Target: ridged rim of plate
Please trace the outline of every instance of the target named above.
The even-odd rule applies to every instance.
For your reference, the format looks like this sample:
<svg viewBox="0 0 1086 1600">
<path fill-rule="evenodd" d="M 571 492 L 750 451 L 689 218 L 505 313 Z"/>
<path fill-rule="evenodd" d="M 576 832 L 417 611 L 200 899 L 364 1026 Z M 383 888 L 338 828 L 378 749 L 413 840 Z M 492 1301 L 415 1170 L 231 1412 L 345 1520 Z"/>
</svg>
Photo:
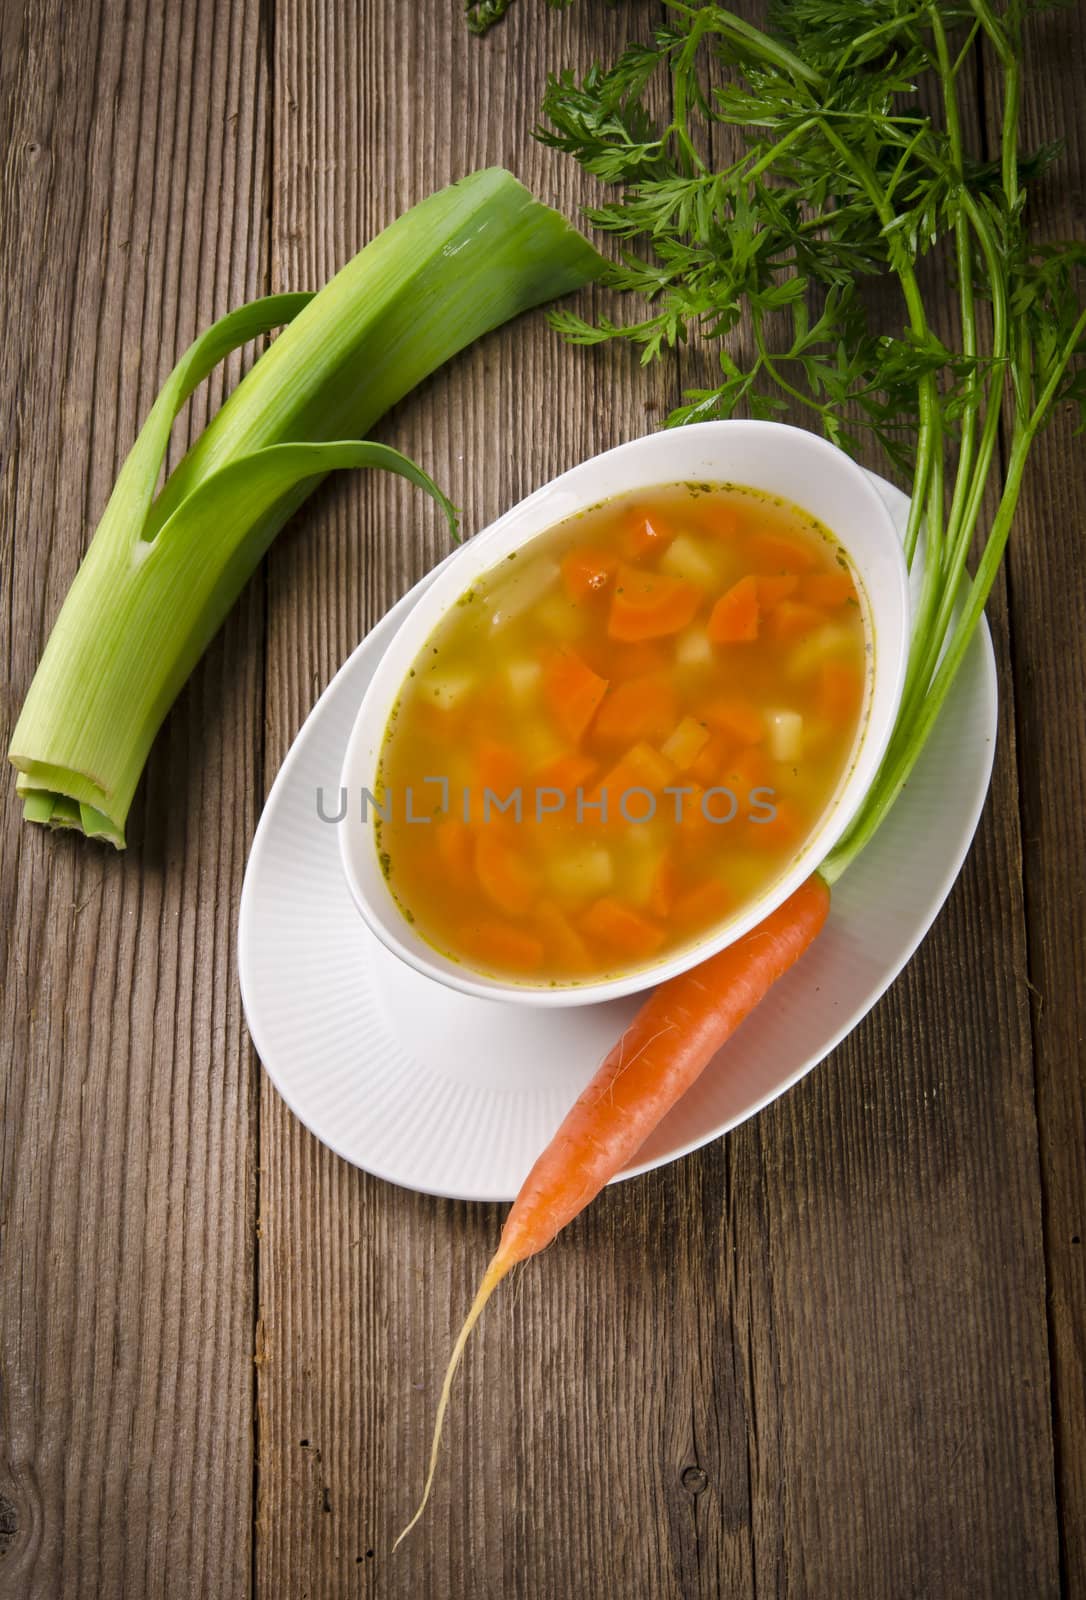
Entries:
<svg viewBox="0 0 1086 1600">
<path fill-rule="evenodd" d="M 341 758 L 367 674 L 401 620 L 434 576 L 431 572 L 387 613 L 340 668 L 307 718 L 275 779 L 253 840 L 240 900 L 238 954 L 242 1001 L 251 1037 L 272 1082 L 292 1112 L 339 1156 L 389 1181 L 443 1198 L 507 1201 L 637 1002 L 636 998 L 546 1012 L 454 994 L 396 961 L 366 928 L 344 881 L 335 829 L 316 820 L 315 785 L 338 786 Z M 835 887 L 830 918 L 820 938 L 670 1113 L 620 1180 L 673 1161 L 728 1131 L 793 1086 L 847 1036 L 893 982 L 932 925 L 961 868 L 982 813 L 994 757 L 997 705 L 995 660 L 986 623 L 981 625 L 937 726 L 907 787 L 873 843 Z M 905 495 L 872 474 L 901 531 L 909 505 Z M 925 841 L 918 854 L 909 837 Z"/>
</svg>

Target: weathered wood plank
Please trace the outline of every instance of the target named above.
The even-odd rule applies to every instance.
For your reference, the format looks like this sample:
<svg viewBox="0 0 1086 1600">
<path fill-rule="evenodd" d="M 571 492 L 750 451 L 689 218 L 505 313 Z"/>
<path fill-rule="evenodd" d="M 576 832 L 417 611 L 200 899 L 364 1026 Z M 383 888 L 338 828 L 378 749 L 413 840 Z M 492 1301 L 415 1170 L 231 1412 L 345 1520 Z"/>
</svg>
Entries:
<svg viewBox="0 0 1086 1600">
<path fill-rule="evenodd" d="M 3 930 L 3 1120 L 0 1132 L 0 1487 L 7 1550 L 0 1559 L 0 1593 L 18 1597 L 245 1594 L 249 1583 L 252 1462 L 252 1266 L 254 1081 L 233 968 L 235 905 L 259 787 L 262 603 L 259 587 L 239 606 L 168 723 L 133 813 L 128 854 L 24 827 L 7 777 L 0 826 L 0 926 Z M 0 380 L 3 556 L 4 748 L 36 660 L 124 454 L 163 376 L 200 326 L 265 286 L 266 74 L 257 4 L 200 2 L 191 6 L 15 4 L 3 8 L 3 182 L 0 239 L 4 365 Z M 200 426 L 210 399 L 196 397 L 192 426 Z"/>
<path fill-rule="evenodd" d="M 387 1550 L 421 1480 L 442 1356 L 498 1230 L 497 1212 L 406 1195 L 355 1172 L 314 1143 L 266 1087 L 262 1095 L 259 1593 L 341 1594 L 361 1566 L 368 1594 L 647 1595 L 1056 1592 L 1043 1292 L 1012 748 L 1008 725 L 987 822 L 962 884 L 913 969 L 834 1061 L 755 1124 L 672 1168 L 606 1194 L 489 1312 L 467 1361 L 429 1519 L 390 1563 Z M 277 13 L 273 273 L 282 286 L 317 281 L 398 210 L 456 172 L 499 159 L 571 211 L 581 180 L 525 139 L 544 68 L 610 54 L 632 18 L 582 6 L 561 19 L 522 4 L 481 47 L 462 35 L 458 18 L 389 3 L 355 19 L 352 8 L 299 0 Z M 674 398 L 621 354 L 563 351 L 536 321 L 490 339 L 398 409 L 384 433 L 436 471 L 475 526 L 569 461 L 638 431 Z M 440 551 L 438 521 L 397 483 L 335 486 L 271 557 L 266 784 L 319 688 L 365 627 Z"/>
<path fill-rule="evenodd" d="M 1044 1205 L 1046 1278 L 1051 1337 L 1053 1406 L 1064 1584 L 1068 1595 L 1086 1592 L 1086 1083 L 1083 1071 L 1086 1004 L 1086 818 L 1080 798 L 1086 786 L 1086 652 L 1083 647 L 1086 580 L 1080 553 L 1086 530 L 1086 478 L 1083 439 L 1073 436 L 1074 417 L 1059 416 L 1037 445 L 1029 467 L 1009 555 L 1020 788 L 1038 1117 Z M 1080 17 L 1056 12 L 1033 19 L 1026 36 L 1035 91 L 1024 103 L 1024 149 L 1052 140 L 1066 140 L 1066 151 L 1035 191 L 1030 215 L 1042 238 L 1082 238 L 1086 203 L 1086 131 L 1081 110 L 1086 48 Z M 995 137 L 997 83 L 989 76 L 988 93 Z"/>
<path fill-rule="evenodd" d="M 1056 1592 L 1038 1199 L 1013 764 L 1008 724 L 985 828 L 954 900 L 908 975 L 835 1059 L 757 1123 L 677 1166 L 608 1194 L 489 1314 L 464 1376 L 431 1520 L 393 1564 L 387 1547 L 421 1479 L 441 1355 L 497 1230 L 497 1212 L 406 1196 L 337 1162 L 262 1090 L 258 1590 L 268 1595 L 345 1592 L 649 1595 Z M 244 1594 L 249 1577 L 251 1096 L 233 976 L 233 918 L 255 789 L 267 784 L 317 690 L 364 629 L 441 551 L 438 520 L 398 483 L 335 485 L 271 558 L 265 755 L 258 718 L 264 613 L 259 585 L 243 602 L 168 725 L 137 808 L 128 859 L 21 829 L 8 787 L 0 839 L 4 1098 L 0 1150 L 0 1548 L 2 1594 Z M 6 646 L 4 733 L 125 447 L 173 355 L 214 313 L 264 287 L 264 53 L 253 8 L 2 12 L 0 115 L 4 146 L 0 403 Z M 275 21 L 274 278 L 282 286 L 318 282 L 392 215 L 458 171 L 500 159 L 572 213 L 581 181 L 525 137 L 546 66 L 610 53 L 636 11 L 551 18 L 524 5 L 481 47 L 462 34 L 458 16 L 296 2 Z M 1082 1582 L 1081 1103 L 1075 1080 L 1077 882 L 1035 840 L 1070 837 L 1060 800 L 1081 775 L 1081 748 L 1062 745 L 1054 710 L 1077 702 L 1076 593 L 1048 509 L 1066 441 L 1048 445 L 1012 566 L 1016 660 L 1041 663 L 1018 677 L 1032 979 L 1050 1003 L 1035 1015 L 1067 1577 Z M 564 351 L 537 321 L 487 341 L 401 407 L 384 432 L 434 468 L 477 527 L 543 477 L 654 420 L 674 397 L 623 355 Z M 1070 53 L 1051 52 L 1062 86 L 1042 130 L 1074 127 Z M 1082 522 L 1081 499 L 1068 498 L 1059 525 Z"/>
</svg>

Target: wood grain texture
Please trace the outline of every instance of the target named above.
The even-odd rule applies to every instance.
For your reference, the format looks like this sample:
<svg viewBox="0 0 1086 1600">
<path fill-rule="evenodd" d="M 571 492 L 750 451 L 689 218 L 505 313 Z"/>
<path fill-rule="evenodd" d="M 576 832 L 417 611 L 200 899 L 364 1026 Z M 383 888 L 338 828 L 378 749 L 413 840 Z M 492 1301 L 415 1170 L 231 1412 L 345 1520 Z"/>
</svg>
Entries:
<svg viewBox="0 0 1086 1600">
<path fill-rule="evenodd" d="M 0 828 L 0 1597 L 441 1597 L 445 1600 L 992 1597 L 1086 1594 L 1081 1026 L 1082 820 L 1067 800 L 1082 789 L 1082 579 L 1072 553 L 1086 499 L 1065 429 L 1037 453 L 1012 550 L 1009 588 L 992 605 L 1003 721 L 992 794 L 974 852 L 934 932 L 893 990 L 833 1058 L 754 1122 L 672 1167 L 609 1191 L 537 1262 L 520 1271 L 489 1309 L 462 1371 L 429 1518 L 393 1559 L 388 1552 L 421 1484 L 444 1355 L 499 1230 L 500 1210 L 414 1196 L 356 1171 L 316 1143 L 260 1077 L 242 1026 L 233 962 L 237 895 L 258 806 L 315 696 L 374 620 L 445 551 L 445 529 L 428 500 L 375 474 L 330 482 L 282 536 L 168 721 L 136 803 L 127 857 L 23 827 L 8 783 Z M 0 516 L 5 736 L 122 456 L 171 361 L 199 327 L 265 288 L 314 287 L 407 205 L 468 169 L 499 161 L 572 216 L 591 182 L 528 137 L 547 69 L 608 58 L 660 8 L 582 0 L 565 14 L 522 0 L 484 42 L 465 33 L 457 1 L 195 0 L 193 4 L 0 0 Z M 677 368 L 640 371 L 631 351 L 565 348 L 535 315 L 482 341 L 402 403 L 377 431 L 433 471 L 476 528 L 562 467 L 656 424 L 705 359 L 696 346 Z M 1047 92 L 1028 109 L 1032 136 L 1072 131 L 1071 161 L 1043 192 L 1046 228 L 1069 233 L 1081 218 L 1080 35 L 1061 13 L 1037 25 Z M 192 430 L 242 368 L 237 358 L 193 402 Z"/>
<path fill-rule="evenodd" d="M 919 961 L 836 1058 L 756 1123 L 673 1167 L 608 1193 L 489 1310 L 463 1373 L 429 1519 L 393 1559 L 388 1549 L 421 1481 L 443 1356 L 499 1229 L 497 1211 L 410 1196 L 352 1171 L 314 1142 L 266 1088 L 261 1098 L 260 1487 L 256 1565 L 259 1593 L 493 1596 L 1057 1594 L 1041 1230 L 1012 731 L 1007 723 L 989 816 L 968 871 Z M 370 7 L 359 22 L 330 0 L 300 0 L 276 13 L 273 274 L 284 288 L 320 278 L 397 210 L 466 168 L 499 159 L 568 209 L 587 194 L 582 177 L 523 138 L 547 66 L 605 58 L 638 17 L 584 6 L 559 19 L 522 5 L 480 46 L 462 35 L 457 19 L 394 4 Z M 628 352 L 565 351 L 536 319 L 485 341 L 397 409 L 382 431 L 445 481 L 475 527 L 561 466 L 642 429 L 676 399 L 655 374 L 632 373 Z M 272 556 L 269 589 L 267 783 L 317 691 L 367 626 L 440 552 L 436 518 L 397 483 L 338 484 Z"/>
<path fill-rule="evenodd" d="M 234 909 L 259 790 L 263 607 L 258 589 L 237 610 L 167 724 L 134 809 L 127 854 L 22 826 L 12 784 L 5 779 L 0 826 L 3 1027 L 0 1156 L 0 1494 L 5 1501 L 0 1593 L 15 1598 L 244 1594 L 251 1564 L 253 1077 L 234 974 Z M 8 3 L 3 9 L 1 280 L 4 284 L 0 397 L 3 556 L 4 746 L 42 645 L 136 428 L 179 349 L 228 305 L 260 293 L 265 281 L 265 74 L 256 4 L 208 1 L 184 7 Z M 196 429 L 223 387 L 218 376 L 192 406 Z"/>
<path fill-rule="evenodd" d="M 1079 553 L 1086 535 L 1086 474 L 1082 471 L 1083 439 L 1073 435 L 1074 418 L 1059 415 L 1034 450 L 1008 559 L 1015 670 L 1014 692 L 1017 723 L 1038 1119 L 1045 1220 L 1045 1258 L 1051 1343 L 1056 1457 L 1064 1583 L 1067 1594 L 1086 1594 L 1086 1096 L 1086 962 L 1086 816 L 1080 798 L 1086 788 L 1086 653 L 1082 618 L 1086 609 L 1086 573 Z M 1027 37 L 1035 80 L 1045 88 L 1025 103 L 1023 145 L 1028 149 L 1058 137 L 1068 142 L 1063 156 L 1035 190 L 1031 218 L 1041 238 L 1082 238 L 1086 206 L 1086 128 L 1081 111 L 1086 51 L 1081 15 L 1071 27 L 1056 13 L 1034 19 Z M 993 123 L 996 119 L 997 84 L 990 74 L 987 91 Z"/>
</svg>

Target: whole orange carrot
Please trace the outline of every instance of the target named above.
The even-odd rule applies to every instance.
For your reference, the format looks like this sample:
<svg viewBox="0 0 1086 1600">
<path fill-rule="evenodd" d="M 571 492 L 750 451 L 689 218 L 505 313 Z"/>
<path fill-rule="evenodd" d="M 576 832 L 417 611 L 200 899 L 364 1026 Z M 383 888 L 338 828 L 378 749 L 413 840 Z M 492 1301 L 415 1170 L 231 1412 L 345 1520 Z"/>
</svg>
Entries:
<svg viewBox="0 0 1086 1600">
<path fill-rule="evenodd" d="M 686 1092 L 738 1026 L 815 939 L 826 919 L 830 903 L 829 888 L 817 873 L 753 930 L 710 959 L 657 987 L 604 1061 L 528 1174 L 507 1217 L 501 1239 L 454 1346 L 440 1395 L 428 1473 L 418 1510 L 395 1542 L 399 1543 L 421 1517 L 431 1489 L 452 1380 L 467 1339 L 492 1292 L 514 1265 L 541 1251 L 635 1155 L 672 1106 Z"/>
</svg>

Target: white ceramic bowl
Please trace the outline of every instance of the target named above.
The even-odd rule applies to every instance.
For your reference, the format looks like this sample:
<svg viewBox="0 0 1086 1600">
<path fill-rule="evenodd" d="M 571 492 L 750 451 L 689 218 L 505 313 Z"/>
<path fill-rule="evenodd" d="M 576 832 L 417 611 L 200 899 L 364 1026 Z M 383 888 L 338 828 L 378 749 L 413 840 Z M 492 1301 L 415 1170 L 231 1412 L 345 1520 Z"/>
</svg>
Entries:
<svg viewBox="0 0 1086 1600">
<path fill-rule="evenodd" d="M 732 943 L 782 903 L 822 860 L 842 834 L 872 780 L 889 739 L 903 687 L 910 623 L 907 570 L 889 512 L 865 473 L 841 451 L 811 432 L 772 422 L 720 420 L 652 434 L 594 457 L 543 486 L 484 530 L 447 561 L 389 645 L 365 693 L 346 750 L 341 781 L 349 800 L 338 830 L 342 860 L 353 898 L 369 927 L 391 952 L 434 980 L 475 996 L 550 1006 L 584 1005 L 649 988 Z M 686 481 L 732 483 L 777 495 L 819 519 L 844 546 L 859 580 L 874 659 L 864 718 L 846 775 L 808 842 L 760 897 L 679 951 L 600 981 L 565 985 L 490 977 L 445 957 L 414 932 L 394 901 L 378 862 L 372 806 L 363 820 L 360 796 L 377 790 L 376 774 L 387 723 L 411 666 L 442 617 L 470 585 L 515 550 L 573 514 L 610 497 Z"/>
</svg>

